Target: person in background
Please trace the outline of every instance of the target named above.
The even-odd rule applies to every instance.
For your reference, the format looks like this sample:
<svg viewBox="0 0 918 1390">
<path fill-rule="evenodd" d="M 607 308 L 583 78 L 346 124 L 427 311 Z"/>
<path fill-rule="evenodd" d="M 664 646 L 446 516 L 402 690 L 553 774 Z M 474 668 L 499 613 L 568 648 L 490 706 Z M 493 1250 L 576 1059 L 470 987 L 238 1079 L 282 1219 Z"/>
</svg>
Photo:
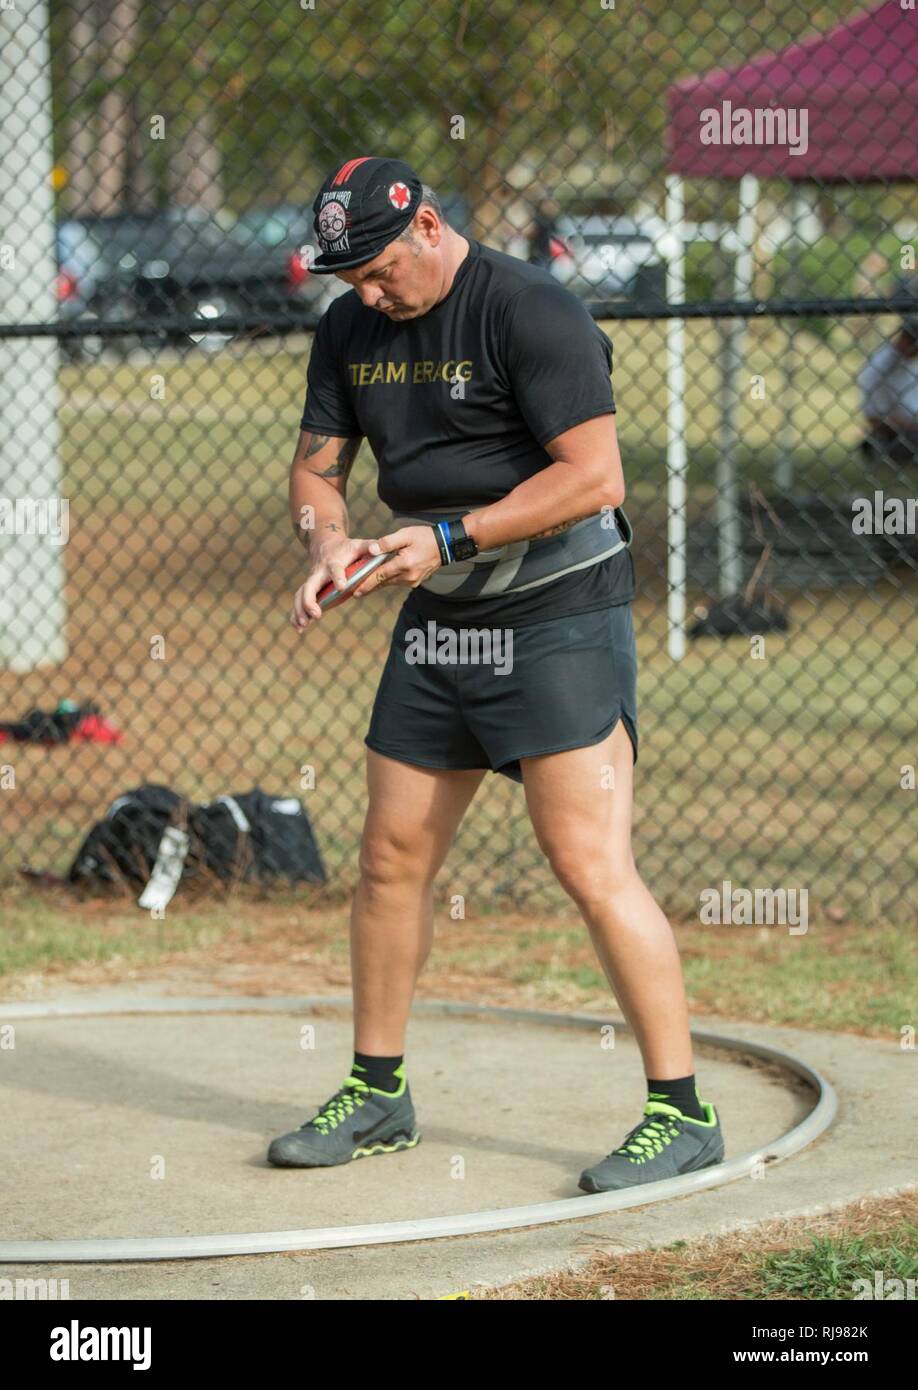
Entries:
<svg viewBox="0 0 918 1390">
<path fill-rule="evenodd" d="M 868 432 L 860 447 L 865 459 L 881 459 L 896 464 L 918 464 L 918 314 L 905 316 L 895 337 L 884 343 L 871 355 L 858 377 Z"/>
<path fill-rule="evenodd" d="M 533 213 L 530 233 L 528 261 L 550 270 L 552 260 L 552 243 L 555 236 L 555 228 L 558 211 L 558 205 L 551 199 L 543 198 L 538 203 Z"/>
</svg>

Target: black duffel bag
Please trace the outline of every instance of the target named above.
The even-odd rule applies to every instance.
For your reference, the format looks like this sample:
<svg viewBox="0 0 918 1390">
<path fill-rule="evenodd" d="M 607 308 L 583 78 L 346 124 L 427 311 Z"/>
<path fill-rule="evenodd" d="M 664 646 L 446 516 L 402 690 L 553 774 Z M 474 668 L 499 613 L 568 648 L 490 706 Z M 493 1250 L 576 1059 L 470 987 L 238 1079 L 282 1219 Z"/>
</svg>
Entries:
<svg viewBox="0 0 918 1390">
<path fill-rule="evenodd" d="M 118 797 L 109 807 L 103 820 L 97 823 L 86 837 L 69 869 L 67 877 L 70 883 L 98 888 L 127 882 L 140 888 L 147 882 L 156 860 L 163 832 L 174 821 L 183 799 L 166 786 L 147 784 Z"/>
<path fill-rule="evenodd" d="M 245 794 L 225 795 L 193 808 L 189 816 L 189 829 L 192 835 L 192 854 L 198 843 L 197 861 L 221 879 L 240 877 L 246 881 L 264 882 L 283 877 L 292 882 L 326 883 L 327 877 L 312 827 L 304 808 L 298 799 L 273 797 L 256 788 Z"/>
<path fill-rule="evenodd" d="M 304 882 L 324 884 L 327 877 L 313 829 L 300 800 L 269 796 L 258 788 L 236 796 L 225 795 L 197 806 L 165 786 L 145 784 L 115 799 L 104 817 L 87 835 L 67 873 L 69 883 L 96 890 L 124 883 L 142 889 L 153 874 L 166 830 L 182 832 L 183 856 L 180 881 L 207 880 L 266 883 L 282 878 L 291 883 Z"/>
</svg>

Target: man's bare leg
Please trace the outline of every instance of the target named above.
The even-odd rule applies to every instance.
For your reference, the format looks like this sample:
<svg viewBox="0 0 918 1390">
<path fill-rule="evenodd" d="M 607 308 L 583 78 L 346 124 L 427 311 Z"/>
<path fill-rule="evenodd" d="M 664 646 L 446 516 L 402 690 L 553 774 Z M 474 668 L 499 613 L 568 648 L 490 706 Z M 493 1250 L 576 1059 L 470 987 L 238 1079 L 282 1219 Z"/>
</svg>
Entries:
<svg viewBox="0 0 918 1390">
<path fill-rule="evenodd" d="M 360 876 L 352 906 L 350 934 L 355 1027 L 354 1051 L 383 1056 L 403 1055 L 408 1016 L 418 975 L 429 954 L 433 937 L 433 880 L 445 858 L 467 808 L 486 772 L 482 769 L 449 771 L 420 767 L 397 761 L 367 748 L 367 779 L 369 798 L 360 851 Z"/>
<path fill-rule="evenodd" d="M 687 1004 L 680 960 L 670 924 L 636 870 L 631 849 L 631 821 L 633 770 L 632 745 L 621 719 L 607 739 L 595 746 L 521 760 L 527 804 L 537 838 L 557 878 L 582 912 L 607 978 L 640 1047 L 646 1075 L 659 1080 L 685 1077 L 694 1073 Z"/>
</svg>

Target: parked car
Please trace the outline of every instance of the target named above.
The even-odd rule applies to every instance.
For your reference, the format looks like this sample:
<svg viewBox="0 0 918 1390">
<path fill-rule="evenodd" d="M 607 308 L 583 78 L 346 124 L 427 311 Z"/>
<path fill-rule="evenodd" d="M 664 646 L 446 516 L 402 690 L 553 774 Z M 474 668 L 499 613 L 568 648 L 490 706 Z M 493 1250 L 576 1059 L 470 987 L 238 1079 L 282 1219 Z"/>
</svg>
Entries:
<svg viewBox="0 0 918 1390">
<path fill-rule="evenodd" d="M 317 317 L 302 290 L 306 278 L 283 247 L 265 245 L 239 224 L 197 208 L 173 208 L 155 213 L 79 219 L 64 223 L 58 229 L 59 272 L 57 290 L 62 319 L 129 322 L 135 319 L 186 318 L 201 320 L 201 329 L 151 331 L 150 341 L 193 342 L 208 350 L 220 347 L 235 335 L 232 331 L 208 329 L 207 321 L 229 314 L 282 314 L 286 317 Z M 64 339 L 75 355 L 82 350 L 92 355 L 105 339 Z"/>
<path fill-rule="evenodd" d="M 56 295 L 61 320 L 67 322 L 86 321 L 105 317 L 110 321 L 136 316 L 136 307 L 124 300 L 116 302 L 105 292 L 104 285 L 111 268 L 107 265 L 106 246 L 115 226 L 120 238 L 139 237 L 149 224 L 149 216 L 121 216 L 109 218 L 93 217 L 66 220 L 58 224 L 56 240 L 58 269 Z M 84 335 L 61 339 L 63 353 L 74 360 L 100 356 L 106 343 L 118 344 L 121 340 Z"/>
<path fill-rule="evenodd" d="M 662 223 L 636 221 L 632 219 L 595 214 L 580 216 L 566 214 L 558 217 L 555 223 L 549 269 L 567 288 L 585 300 L 618 300 L 654 304 L 665 303 L 665 285 L 666 265 L 658 250 L 658 240 L 665 229 Z"/>
</svg>

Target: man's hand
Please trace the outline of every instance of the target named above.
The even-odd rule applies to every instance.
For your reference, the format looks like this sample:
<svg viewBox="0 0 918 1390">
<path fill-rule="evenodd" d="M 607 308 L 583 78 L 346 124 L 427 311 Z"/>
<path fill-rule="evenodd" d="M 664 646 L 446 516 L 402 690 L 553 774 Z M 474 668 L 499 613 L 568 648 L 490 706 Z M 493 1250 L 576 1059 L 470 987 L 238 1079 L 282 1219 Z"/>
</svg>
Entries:
<svg viewBox="0 0 918 1390">
<path fill-rule="evenodd" d="M 354 560 L 366 554 L 374 542 L 364 539 L 342 537 L 323 541 L 316 550 L 313 566 L 307 579 L 296 592 L 289 621 L 299 633 L 306 630 L 310 622 L 320 620 L 322 616 L 322 610 L 316 600 L 316 594 L 328 580 L 332 580 L 338 588 L 346 583 L 346 568 Z"/>
<path fill-rule="evenodd" d="M 387 584 L 397 584 L 414 588 L 441 566 L 440 553 L 432 527 L 428 525 L 416 525 L 402 528 L 369 544 L 369 553 L 373 555 L 398 552 L 397 556 L 376 570 L 353 591 L 353 597 L 360 598 Z"/>
</svg>

